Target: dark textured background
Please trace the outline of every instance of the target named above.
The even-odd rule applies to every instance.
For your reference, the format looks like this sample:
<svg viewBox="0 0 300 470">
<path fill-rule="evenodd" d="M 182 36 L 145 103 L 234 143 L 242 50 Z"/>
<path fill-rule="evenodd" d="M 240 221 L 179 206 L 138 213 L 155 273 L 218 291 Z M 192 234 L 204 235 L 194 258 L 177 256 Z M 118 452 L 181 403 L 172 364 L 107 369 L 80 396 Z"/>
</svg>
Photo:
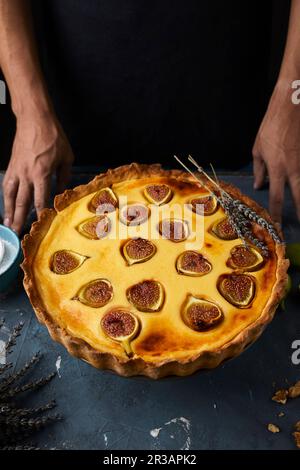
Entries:
<svg viewBox="0 0 300 470">
<path fill-rule="evenodd" d="M 151 2 L 151 9 L 147 0 L 113 0 L 105 1 L 89 0 L 84 2 L 80 0 L 33 0 L 37 39 L 44 71 L 56 110 L 74 150 L 76 164 L 102 164 L 107 161 L 112 166 L 130 161 L 166 162 L 173 153 L 201 155 L 203 164 L 212 161 L 216 166 L 241 167 L 251 159 L 251 147 L 278 73 L 285 39 L 289 7 L 289 0 L 231 0 L 217 2 L 192 0 L 156 0 Z M 14 133 L 14 120 L 9 104 L 0 106 L 0 168 L 5 168 L 9 157 Z"/>
</svg>

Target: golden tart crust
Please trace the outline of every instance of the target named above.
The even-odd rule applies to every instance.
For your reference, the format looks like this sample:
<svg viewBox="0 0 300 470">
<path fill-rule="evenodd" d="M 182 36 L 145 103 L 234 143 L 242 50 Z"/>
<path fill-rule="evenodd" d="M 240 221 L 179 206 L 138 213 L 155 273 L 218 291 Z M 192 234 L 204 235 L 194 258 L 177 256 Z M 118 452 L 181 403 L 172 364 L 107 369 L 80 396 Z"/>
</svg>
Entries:
<svg viewBox="0 0 300 470">
<path fill-rule="evenodd" d="M 82 359 L 99 368 L 113 370 L 123 376 L 142 375 L 158 378 L 168 375 L 188 375 L 199 369 L 216 367 L 224 360 L 238 355 L 250 344 L 258 338 L 266 326 L 273 318 L 276 308 L 285 292 L 288 265 L 283 244 L 275 244 L 266 232 L 256 226 L 254 231 L 261 233 L 271 255 L 260 269 L 249 274 L 255 278 L 256 292 L 254 299 L 248 308 L 238 308 L 228 302 L 220 293 L 217 287 L 217 277 L 233 271 L 226 264 L 232 248 L 242 242 L 238 239 L 225 241 L 218 238 L 208 231 L 213 223 L 225 216 L 220 206 L 212 215 L 202 217 L 193 212 L 192 218 L 203 217 L 206 238 L 200 252 L 212 265 L 211 271 L 201 277 L 180 275 L 176 269 L 176 259 L 186 249 L 185 242 L 176 243 L 162 238 L 152 240 L 156 246 L 156 254 L 145 262 L 128 265 L 122 254 L 122 241 L 105 237 L 96 241 L 82 236 L 76 228 L 82 221 L 95 215 L 89 209 L 89 203 L 97 191 L 110 186 L 118 197 L 127 196 L 129 202 L 149 204 L 143 192 L 148 184 L 167 184 L 172 190 L 172 198 L 169 204 L 184 203 L 206 192 L 185 172 L 178 170 L 163 170 L 159 164 L 143 165 L 132 163 L 96 176 L 90 183 L 68 190 L 55 198 L 54 209 L 45 209 L 23 240 L 24 261 L 22 265 L 24 273 L 24 286 L 40 322 L 46 325 L 52 338 L 64 345 L 71 354 Z M 122 345 L 105 335 L 100 326 L 101 320 L 105 313 L 114 307 L 128 310 L 138 317 L 140 325 L 139 333 L 131 342 L 132 354 L 129 358 Z M 181 311 L 188 295 L 202 298 L 216 303 L 224 313 L 224 320 L 214 328 L 201 332 L 193 330 L 182 319 Z M 125 292 L 130 286 L 148 279 L 158 281 L 164 288 L 165 298 L 161 310 L 157 312 L 144 312 L 136 310 L 129 302 Z M 107 279 L 113 287 L 113 297 L 104 307 L 94 308 L 73 299 L 79 288 L 97 278 Z M 50 270 L 50 261 L 56 251 L 68 249 L 86 257 L 80 267 L 63 276 Z M 223 183 L 223 187 L 235 198 L 240 199 L 269 221 L 270 217 L 263 209 L 233 186 Z"/>
</svg>

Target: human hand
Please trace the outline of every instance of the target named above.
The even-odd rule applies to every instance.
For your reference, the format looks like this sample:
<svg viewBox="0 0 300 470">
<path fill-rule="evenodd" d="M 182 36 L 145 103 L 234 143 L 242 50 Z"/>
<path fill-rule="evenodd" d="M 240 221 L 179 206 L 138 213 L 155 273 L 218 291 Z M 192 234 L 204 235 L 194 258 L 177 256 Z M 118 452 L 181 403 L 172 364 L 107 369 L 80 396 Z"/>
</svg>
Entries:
<svg viewBox="0 0 300 470">
<path fill-rule="evenodd" d="M 10 161 L 3 182 L 4 207 L 5 211 L 4 218 L 4 224 L 12 228 L 19 233 L 24 225 L 32 200 L 38 215 L 47 204 L 50 195 L 51 175 L 56 171 L 57 179 L 57 188 L 60 193 L 65 187 L 69 178 L 74 157 L 69 143 L 57 119 L 51 114 L 33 115 L 17 117 L 17 127 Z"/>
<path fill-rule="evenodd" d="M 285 183 L 288 182 L 292 192 L 298 219 L 300 220 L 300 105 L 293 104 L 291 82 L 284 81 L 277 84 L 272 95 L 268 108 L 262 122 L 255 141 L 253 149 L 254 169 L 254 188 L 259 189 L 263 184 L 267 172 L 269 177 L 269 209 L 272 217 L 276 222 L 281 222 Z"/>
</svg>

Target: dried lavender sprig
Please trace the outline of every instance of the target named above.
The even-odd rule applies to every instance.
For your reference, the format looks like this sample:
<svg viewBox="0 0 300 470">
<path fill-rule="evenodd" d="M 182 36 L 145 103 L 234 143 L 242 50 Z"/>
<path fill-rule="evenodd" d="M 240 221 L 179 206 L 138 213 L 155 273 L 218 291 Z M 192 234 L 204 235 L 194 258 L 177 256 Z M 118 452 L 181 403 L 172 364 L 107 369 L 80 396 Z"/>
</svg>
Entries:
<svg viewBox="0 0 300 470">
<path fill-rule="evenodd" d="M 12 348 L 16 343 L 16 340 L 18 336 L 20 336 L 22 328 L 23 328 L 24 324 L 25 323 L 21 321 L 15 326 L 11 335 L 6 345 L 6 352 L 9 353 L 11 352 Z"/>
<path fill-rule="evenodd" d="M 205 172 L 191 156 L 187 157 L 194 165 L 200 173 L 201 173 L 211 182 L 215 185 L 221 193 L 223 198 L 225 195 L 225 197 L 232 200 L 233 205 L 238 208 L 239 212 L 240 212 L 248 219 L 252 222 L 256 223 L 263 228 L 266 229 L 276 243 L 283 243 L 280 237 L 279 237 L 275 228 L 271 223 L 267 222 L 264 218 L 260 216 L 252 209 L 241 201 L 237 199 L 233 199 L 224 189 Z"/>
<path fill-rule="evenodd" d="M 231 206 L 232 206 L 231 202 L 232 198 L 220 187 L 220 191 L 223 191 L 222 197 L 220 197 L 203 182 L 204 181 L 199 180 L 195 174 L 176 156 L 173 157 L 194 177 L 209 193 L 213 195 L 220 204 L 229 218 L 236 232 L 238 237 L 241 238 L 244 244 L 247 245 L 247 241 L 244 239 L 242 231 L 238 225 L 235 222 L 231 215 Z M 189 157 L 189 161 L 191 159 L 192 163 L 194 163 L 193 157 Z M 209 176 L 208 179 L 215 183 Z M 199 169 L 203 170 L 200 167 Z M 197 166 L 196 162 L 195 163 Z"/>
<path fill-rule="evenodd" d="M 253 234 L 251 230 L 249 230 L 244 232 L 244 236 L 254 245 L 261 250 L 263 255 L 266 257 L 268 257 L 269 253 L 268 249 L 265 244 L 256 237 Z"/>
<path fill-rule="evenodd" d="M 246 238 L 259 248 L 267 253 L 268 249 L 265 243 L 254 236 L 251 229 L 251 221 L 245 217 L 245 215 L 240 211 L 238 209 L 234 204 L 234 200 L 230 197 L 226 196 L 222 198 L 222 206 L 224 210 L 233 222 L 234 229 L 239 228 L 242 238 Z"/>
<path fill-rule="evenodd" d="M 30 450 L 28 451 L 37 450 L 42 450 L 38 447 L 26 445 L 17 445 L 15 446 L 8 446 L 0 447 L 0 450 L 10 451 L 17 450 Z"/>
<path fill-rule="evenodd" d="M 13 397 L 20 393 L 22 393 L 26 391 L 33 390 L 37 388 L 41 387 L 49 382 L 56 374 L 55 372 L 50 374 L 44 378 L 42 378 L 36 381 L 30 382 L 22 386 L 19 386 L 9 390 L 6 393 L 2 394 L 2 399 L 5 400 Z"/>
<path fill-rule="evenodd" d="M 190 156 L 189 154 L 188 159 L 197 169 L 200 174 L 205 176 L 206 179 L 212 183 L 221 194 L 222 197 L 226 197 L 231 198 L 231 196 L 223 189 L 219 183 L 209 176 L 199 164 Z M 205 188 L 210 192 L 214 193 L 215 194 L 212 189 L 206 186 L 202 183 Z M 214 169 L 213 171 L 214 175 L 216 175 Z M 195 178 L 195 175 L 191 172 L 194 176 Z"/>
<path fill-rule="evenodd" d="M 4 373 L 9 369 L 11 368 L 13 364 L 11 363 L 8 363 L 4 364 L 4 365 L 0 367 L 0 375 Z"/>
<path fill-rule="evenodd" d="M 247 224 L 248 221 L 257 223 L 258 225 L 267 230 L 270 235 L 276 243 L 283 243 L 276 231 L 273 225 L 266 221 L 266 220 L 245 204 L 238 200 L 233 199 L 219 184 L 219 183 L 210 178 L 191 156 L 189 156 L 189 160 L 196 166 L 197 170 L 216 186 L 221 193 L 221 198 L 218 198 L 218 200 L 230 219 L 239 237 L 247 244 L 245 238 L 260 249 L 266 257 L 268 255 L 268 248 L 262 241 L 255 237 Z M 234 210 L 238 207 L 238 211 Z M 215 193 L 211 191 L 213 195 Z"/>
<path fill-rule="evenodd" d="M 220 204 L 224 210 L 236 232 L 239 239 L 241 239 L 246 247 L 248 246 L 248 242 L 250 242 L 259 248 L 263 252 L 264 256 L 268 257 L 268 249 L 266 245 L 261 241 L 256 238 L 251 231 L 249 227 L 249 220 L 244 217 L 243 213 L 239 212 L 233 204 L 233 200 L 227 193 L 222 196 L 219 200 Z"/>
<path fill-rule="evenodd" d="M 222 199 L 210 188 L 201 180 L 180 160 L 175 154 L 174 157 L 179 163 L 180 163 L 183 168 L 192 175 L 194 179 L 196 179 L 198 183 L 212 195 L 213 195 L 220 204 L 222 203 Z"/>
<path fill-rule="evenodd" d="M 177 160 L 180 164 L 187 172 L 191 174 L 194 179 L 196 179 L 199 184 L 208 192 L 213 196 L 215 197 L 218 202 L 222 205 L 223 199 L 214 191 L 209 187 L 201 180 L 175 155 L 174 156 L 175 160 Z M 226 193 L 226 195 L 230 198 L 229 194 L 227 194 L 220 186 L 220 189 L 218 189 L 219 192 Z M 212 181 L 215 182 L 210 178 L 207 174 L 207 178 Z"/>
<path fill-rule="evenodd" d="M 39 416 L 32 418 L 30 414 L 28 418 L 21 415 L 13 415 L 9 414 L 6 416 L 2 416 L 0 413 L 0 445 L 3 450 L 3 446 L 7 446 L 18 445 L 33 432 L 37 431 L 41 428 L 52 422 L 62 419 L 62 416 L 58 414 L 48 415 L 40 417 Z M 38 412 L 40 408 L 43 412 L 51 407 L 56 404 L 53 402 L 32 410 Z"/>
<path fill-rule="evenodd" d="M 61 415 L 57 414 L 52 414 L 54 415 L 48 415 L 34 418 L 18 417 L 8 417 L 6 421 L 6 424 L 10 426 L 11 428 L 18 427 L 22 426 L 22 430 L 38 430 L 50 422 L 56 421 L 62 419 Z M 13 433 L 14 429 L 12 429 Z"/>
<path fill-rule="evenodd" d="M 230 221 L 230 222 L 234 228 L 238 238 L 242 240 L 245 246 L 248 246 L 247 241 L 244 237 L 243 231 L 237 223 L 236 225 L 236 222 L 233 216 L 234 215 L 226 212 L 228 217 Z"/>
<path fill-rule="evenodd" d="M 22 417 L 32 415 L 53 409 L 56 405 L 55 399 L 45 404 L 35 408 L 18 408 L 13 405 L 7 404 L 4 405 L 0 407 L 0 415 L 4 416 L 19 417 L 17 416 Z"/>
<path fill-rule="evenodd" d="M 245 246 L 249 246 L 247 242 L 251 243 L 261 250 L 262 254 L 266 257 L 269 255 L 268 248 L 265 243 L 257 238 L 253 233 L 250 227 L 250 221 L 245 217 L 243 213 L 239 211 L 233 203 L 235 201 L 231 198 L 226 196 L 222 198 L 223 205 L 222 206 L 224 210 L 229 218 L 239 238 L 243 240 Z"/>
<path fill-rule="evenodd" d="M 37 352 L 24 366 L 15 373 L 11 374 L 4 378 L 3 382 L 1 384 L 0 388 L 0 392 L 4 391 L 13 383 L 21 378 L 40 360 L 41 356 L 39 352 Z"/>
<path fill-rule="evenodd" d="M 218 191 L 221 193 L 221 198 L 191 171 L 179 158 L 175 156 L 175 158 L 206 190 L 216 198 L 225 212 L 233 226 L 236 232 L 238 237 L 242 240 L 245 246 L 248 246 L 247 239 L 255 245 L 261 250 L 263 255 L 266 257 L 268 256 L 268 249 L 266 245 L 261 241 L 256 238 L 252 233 L 249 228 L 249 220 L 244 217 L 242 213 L 238 213 L 238 217 L 233 217 L 234 208 L 232 204 L 234 200 L 223 188 L 219 187 Z M 194 160 L 190 156 L 190 161 L 194 164 L 203 172 L 203 171 Z M 208 179 L 215 184 L 217 183 L 209 177 L 209 176 L 205 174 Z M 236 219 L 239 220 L 239 224 L 236 223 Z"/>
<path fill-rule="evenodd" d="M 221 204 L 222 203 L 222 199 L 209 187 L 192 172 L 175 154 L 174 157 L 181 165 L 184 169 L 192 175 L 194 179 L 196 179 L 199 184 L 205 189 L 213 196 L 215 197 L 217 201 Z"/>
<path fill-rule="evenodd" d="M 41 427 L 62 418 L 58 414 L 40 416 L 40 414 L 52 409 L 55 405 L 54 401 L 32 408 L 22 408 L 10 399 L 16 395 L 16 394 L 32 390 L 47 383 L 55 374 L 50 375 L 44 379 L 34 381 L 21 386 L 16 386 L 15 382 L 23 377 L 37 361 L 39 358 L 37 354 L 19 371 L 13 374 L 7 375 L 6 373 L 13 364 L 9 362 L 0 367 L 0 449 L 36 449 L 35 445 L 25 440 L 30 436 L 32 432 L 38 431 Z M 23 324 L 21 323 L 14 328 L 6 345 L 6 351 L 11 352 L 16 342 L 16 338 L 20 335 Z M 0 326 L 4 324 L 4 320 L 0 320 Z"/>
<path fill-rule="evenodd" d="M 241 201 L 237 199 L 233 200 L 233 204 L 237 209 L 240 212 L 244 214 L 246 218 L 247 218 L 251 221 L 256 223 L 263 228 L 266 229 L 276 243 L 280 244 L 284 243 L 278 235 L 274 226 L 265 219 L 257 214 L 255 211 Z"/>
<path fill-rule="evenodd" d="M 237 224 L 232 209 L 232 202 L 230 198 L 224 197 L 219 199 L 221 200 L 219 201 L 225 212 L 235 230 L 238 237 L 242 239 L 245 245 L 247 246 L 247 241 L 244 239 L 243 234 L 243 228 L 245 224 L 246 223 L 248 224 L 248 221 L 246 222 L 245 219 L 239 218 L 240 224 Z"/>
<path fill-rule="evenodd" d="M 61 415 L 55 414 L 57 415 L 51 415 L 45 416 L 41 418 L 29 419 L 29 420 L 24 418 L 18 422 L 14 422 L 8 421 L 4 426 L 0 426 L 0 440 L 1 446 L 13 445 L 17 445 L 21 443 L 31 435 L 31 434 L 36 432 L 45 427 L 49 424 L 56 422 L 62 419 Z"/>
</svg>

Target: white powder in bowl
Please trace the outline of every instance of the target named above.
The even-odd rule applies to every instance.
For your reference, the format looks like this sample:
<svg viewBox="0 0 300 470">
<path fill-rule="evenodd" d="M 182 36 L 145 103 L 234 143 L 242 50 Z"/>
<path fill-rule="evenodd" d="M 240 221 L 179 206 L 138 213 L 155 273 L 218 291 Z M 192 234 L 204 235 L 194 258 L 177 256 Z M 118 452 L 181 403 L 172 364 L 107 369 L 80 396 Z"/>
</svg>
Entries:
<svg viewBox="0 0 300 470">
<path fill-rule="evenodd" d="M 0 262 L 0 275 L 4 273 L 10 266 L 15 258 L 17 253 L 17 248 L 11 243 L 5 240 L 1 240 L 4 246 L 4 251 L 2 259 Z"/>
</svg>

